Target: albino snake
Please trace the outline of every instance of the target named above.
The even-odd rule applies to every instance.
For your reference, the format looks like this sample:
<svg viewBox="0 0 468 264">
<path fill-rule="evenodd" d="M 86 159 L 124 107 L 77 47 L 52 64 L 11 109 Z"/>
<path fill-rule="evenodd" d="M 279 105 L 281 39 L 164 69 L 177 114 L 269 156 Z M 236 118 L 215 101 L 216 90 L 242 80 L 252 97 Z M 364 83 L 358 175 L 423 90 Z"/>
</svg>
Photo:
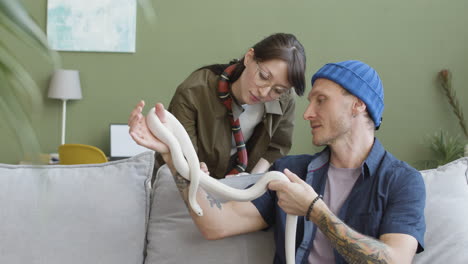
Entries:
<svg viewBox="0 0 468 264">
<path fill-rule="evenodd" d="M 264 174 L 254 185 L 247 189 L 236 189 L 224 184 L 201 171 L 197 154 L 185 129 L 180 123 L 172 114 L 165 110 L 165 115 L 167 123 L 163 125 L 155 113 L 155 108 L 151 108 L 146 118 L 148 127 L 152 133 L 169 147 L 175 168 L 181 176 L 190 181 L 189 192 L 189 203 L 194 212 L 199 216 L 203 216 L 203 211 L 196 200 L 196 195 L 199 184 L 206 191 L 228 200 L 241 201 L 250 201 L 259 197 L 267 191 L 267 186 L 270 181 L 274 180 L 291 181 L 283 173 L 276 171 L 271 171 Z M 295 263 L 295 240 L 297 221 L 297 216 L 288 214 L 286 219 L 285 244 L 286 262 L 289 264 Z"/>
</svg>

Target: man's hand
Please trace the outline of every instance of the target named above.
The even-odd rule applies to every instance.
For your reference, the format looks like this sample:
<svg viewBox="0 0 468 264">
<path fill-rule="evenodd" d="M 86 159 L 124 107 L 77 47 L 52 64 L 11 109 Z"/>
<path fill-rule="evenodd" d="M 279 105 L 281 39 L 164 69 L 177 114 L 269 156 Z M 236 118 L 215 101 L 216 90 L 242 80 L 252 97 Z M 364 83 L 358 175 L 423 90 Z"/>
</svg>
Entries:
<svg viewBox="0 0 468 264">
<path fill-rule="evenodd" d="M 301 179 L 298 176 L 287 169 L 285 169 L 283 173 L 288 177 L 291 182 L 281 181 L 273 181 L 269 183 L 268 188 L 273 191 L 277 191 L 278 205 L 288 214 L 302 216 L 306 214 L 309 206 L 312 201 L 318 195 L 313 188 Z"/>
</svg>

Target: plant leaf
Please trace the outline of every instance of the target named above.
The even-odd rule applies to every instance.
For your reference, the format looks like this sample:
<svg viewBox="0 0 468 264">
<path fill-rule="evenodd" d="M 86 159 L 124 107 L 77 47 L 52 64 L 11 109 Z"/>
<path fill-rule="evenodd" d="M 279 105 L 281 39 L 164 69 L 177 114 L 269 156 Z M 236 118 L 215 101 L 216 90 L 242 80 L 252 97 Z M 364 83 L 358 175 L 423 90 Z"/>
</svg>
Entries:
<svg viewBox="0 0 468 264">
<path fill-rule="evenodd" d="M 26 113 L 16 99 L 14 93 L 14 85 L 9 87 L 11 88 L 6 89 L 2 89 L 2 95 L 0 98 L 0 106 L 2 119 L 6 119 L 8 126 L 16 137 L 23 155 L 29 155 L 33 158 L 38 153 L 40 153 L 40 146 L 36 134 Z M 0 83 L 2 84 L 9 83 L 7 76 L 4 71 L 0 71 Z"/>
<path fill-rule="evenodd" d="M 156 14 L 151 1 L 149 0 L 138 0 L 138 4 L 140 5 L 143 10 L 144 15 L 148 22 L 152 25 L 154 25 L 156 21 Z"/>
<path fill-rule="evenodd" d="M 32 125 L 32 121 L 33 115 L 37 115 L 41 112 L 42 104 L 42 94 L 34 81 L 18 59 L 13 51 L 8 46 L 3 37 L 0 42 L 0 116 L 15 137 L 23 156 L 27 156 L 34 161 L 34 159 L 40 151 L 40 146 L 36 132 Z M 54 51 L 50 50 L 46 38 L 44 34 L 27 13 L 18 1 L 4 0 L 0 0 L 0 31 L 9 33 L 21 42 L 26 44 L 38 51 L 38 53 L 47 58 L 52 62 L 54 67 L 59 67 L 59 55 Z"/>
</svg>

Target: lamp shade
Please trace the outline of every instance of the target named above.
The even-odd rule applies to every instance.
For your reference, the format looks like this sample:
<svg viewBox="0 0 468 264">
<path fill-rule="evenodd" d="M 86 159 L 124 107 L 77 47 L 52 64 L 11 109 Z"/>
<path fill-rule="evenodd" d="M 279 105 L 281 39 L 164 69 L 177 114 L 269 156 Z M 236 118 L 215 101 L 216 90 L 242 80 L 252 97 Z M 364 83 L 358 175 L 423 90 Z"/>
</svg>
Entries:
<svg viewBox="0 0 468 264">
<path fill-rule="evenodd" d="M 70 70 L 60 69 L 55 71 L 53 75 L 49 86 L 48 97 L 50 98 L 66 100 L 75 99 L 73 100 L 81 99 L 82 95 L 79 75 L 79 71 L 75 70 Z"/>
</svg>

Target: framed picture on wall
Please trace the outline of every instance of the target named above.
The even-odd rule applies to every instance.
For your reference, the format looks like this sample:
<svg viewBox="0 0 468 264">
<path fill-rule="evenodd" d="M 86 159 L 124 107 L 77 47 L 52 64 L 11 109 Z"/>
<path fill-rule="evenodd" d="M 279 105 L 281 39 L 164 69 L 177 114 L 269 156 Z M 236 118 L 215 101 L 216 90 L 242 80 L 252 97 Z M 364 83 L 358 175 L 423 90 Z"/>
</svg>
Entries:
<svg viewBox="0 0 468 264">
<path fill-rule="evenodd" d="M 47 36 L 52 49 L 62 51 L 114 52 L 135 52 L 136 18 L 136 0 L 48 0 L 47 11 Z"/>
</svg>

